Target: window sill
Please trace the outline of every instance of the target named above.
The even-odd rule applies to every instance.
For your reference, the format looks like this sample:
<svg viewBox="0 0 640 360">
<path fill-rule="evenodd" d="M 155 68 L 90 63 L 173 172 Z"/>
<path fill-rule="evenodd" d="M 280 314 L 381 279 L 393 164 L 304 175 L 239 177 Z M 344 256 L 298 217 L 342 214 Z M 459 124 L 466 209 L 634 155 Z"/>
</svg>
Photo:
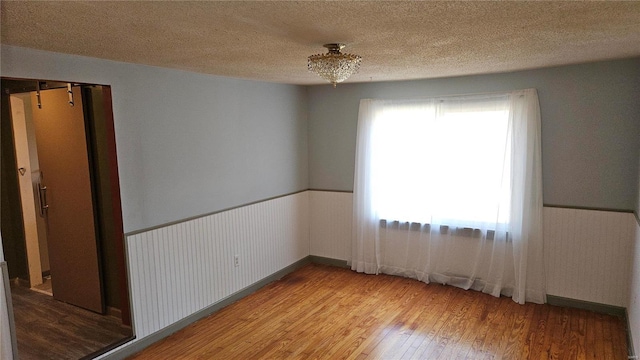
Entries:
<svg viewBox="0 0 640 360">
<path fill-rule="evenodd" d="M 392 220 L 381 219 L 379 223 L 380 228 L 387 229 L 394 229 L 406 231 L 421 232 L 432 232 L 432 224 L 423 224 L 415 222 Z M 469 227 L 454 227 L 446 225 L 439 225 L 438 234 L 448 234 L 462 237 L 475 238 L 483 238 L 483 231 L 480 229 Z M 496 230 L 486 230 L 486 240 L 494 240 Z M 511 239 L 508 232 L 506 234 L 507 242 L 511 242 Z"/>
</svg>

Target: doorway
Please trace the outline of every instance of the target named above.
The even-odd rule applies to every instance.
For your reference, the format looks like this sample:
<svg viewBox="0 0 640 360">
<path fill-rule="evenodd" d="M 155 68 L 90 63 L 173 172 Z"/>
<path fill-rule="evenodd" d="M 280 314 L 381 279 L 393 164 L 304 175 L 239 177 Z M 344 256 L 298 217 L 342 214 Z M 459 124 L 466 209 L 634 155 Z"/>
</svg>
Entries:
<svg viewBox="0 0 640 360">
<path fill-rule="evenodd" d="M 95 337 L 88 341 L 101 348 L 89 352 L 95 355 L 132 338 L 131 323 L 125 268 L 123 233 L 110 88 L 104 85 L 71 83 L 56 81 L 9 79 L 2 78 L 2 241 L 11 284 L 19 355 L 30 353 L 35 346 L 20 340 L 21 316 L 29 317 L 50 305 L 54 307 L 35 318 L 50 318 L 52 312 L 75 319 L 70 323 L 81 323 L 80 318 L 87 317 L 87 324 L 114 329 L 113 333 L 96 342 Z M 82 341 L 83 336 L 101 332 L 84 326 L 70 329 Z M 24 304 L 39 304 L 31 311 Z M 38 337 L 27 340 L 33 343 L 42 340 Z M 81 344 L 84 352 L 93 347 Z M 118 324 L 105 325 L 114 319 Z M 41 354 L 50 359 L 53 354 Z"/>
</svg>

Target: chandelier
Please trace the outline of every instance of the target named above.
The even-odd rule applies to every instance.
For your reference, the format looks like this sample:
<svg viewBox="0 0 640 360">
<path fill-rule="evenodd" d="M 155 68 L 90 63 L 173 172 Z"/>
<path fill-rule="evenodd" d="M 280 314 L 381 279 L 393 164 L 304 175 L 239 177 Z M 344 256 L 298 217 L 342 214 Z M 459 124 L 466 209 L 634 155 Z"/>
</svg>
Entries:
<svg viewBox="0 0 640 360">
<path fill-rule="evenodd" d="M 319 54 L 308 56 L 308 70 L 314 72 L 322 78 L 333 84 L 334 89 L 338 83 L 343 81 L 350 77 L 353 73 L 357 72 L 360 66 L 362 58 L 358 55 L 343 53 L 339 51 L 345 47 L 346 44 L 336 43 L 322 45 L 329 50 L 326 54 Z"/>
</svg>

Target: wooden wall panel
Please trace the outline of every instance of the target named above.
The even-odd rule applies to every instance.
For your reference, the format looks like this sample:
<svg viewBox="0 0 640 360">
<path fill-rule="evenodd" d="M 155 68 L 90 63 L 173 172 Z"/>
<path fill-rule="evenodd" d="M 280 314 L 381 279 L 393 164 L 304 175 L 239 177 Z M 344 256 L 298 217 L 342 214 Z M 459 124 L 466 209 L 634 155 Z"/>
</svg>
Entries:
<svg viewBox="0 0 640 360">
<path fill-rule="evenodd" d="M 131 285 L 131 296 L 136 336 L 140 339 L 180 320 L 248 286 L 309 255 L 345 260 L 350 256 L 351 221 L 352 217 L 352 193 L 325 191 L 308 191 L 243 207 L 126 237 Z M 545 256 L 549 294 L 557 296 L 618 306 L 627 306 L 632 260 L 632 248 L 636 232 L 634 214 L 599 211 L 556 208 L 545 208 Z M 234 267 L 234 257 L 240 255 L 240 266 Z"/>
<path fill-rule="evenodd" d="M 544 215 L 545 257 L 547 282 L 547 293 L 552 295 L 616 306 L 626 306 L 628 294 L 628 286 L 631 270 L 635 220 L 633 214 L 617 212 L 544 207 Z M 311 255 L 321 256 L 345 260 L 349 257 L 350 251 L 352 209 L 352 194 L 326 191 L 310 191 Z"/>
<path fill-rule="evenodd" d="M 640 223 L 634 224 L 635 230 L 635 242 L 632 248 L 632 268 L 630 277 L 628 302 L 626 304 L 628 315 L 630 337 L 633 342 L 632 345 L 636 355 L 640 355 Z"/>
<path fill-rule="evenodd" d="M 631 268 L 633 243 L 635 235 L 635 220 L 633 214 L 617 212 L 556 208 L 545 207 L 544 212 L 545 255 L 547 274 L 547 294 L 622 307 L 626 306 Z"/>
<path fill-rule="evenodd" d="M 320 256 L 334 259 L 347 260 L 350 255 L 351 250 L 352 212 L 352 193 L 320 191 L 310 191 L 310 247 L 311 255 Z"/>
<path fill-rule="evenodd" d="M 303 192 L 148 231 L 126 237 L 130 272 L 132 306 L 135 332 L 138 340 L 151 334 L 231 295 L 309 255 L 308 192 Z M 234 266 L 234 255 L 239 255 L 239 266 Z"/>
</svg>

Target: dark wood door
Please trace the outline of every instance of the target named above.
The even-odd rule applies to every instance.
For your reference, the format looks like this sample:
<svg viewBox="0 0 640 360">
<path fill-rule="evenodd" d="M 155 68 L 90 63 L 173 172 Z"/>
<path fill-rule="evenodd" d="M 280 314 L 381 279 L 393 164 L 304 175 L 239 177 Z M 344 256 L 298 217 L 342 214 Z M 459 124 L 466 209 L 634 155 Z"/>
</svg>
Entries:
<svg viewBox="0 0 640 360">
<path fill-rule="evenodd" d="M 81 88 L 73 88 L 74 106 L 69 106 L 67 89 L 41 90 L 41 108 L 37 107 L 36 95 L 32 92 L 33 115 L 39 163 L 42 175 L 41 192 L 41 198 L 46 199 L 46 211 L 47 233 L 53 293 L 54 298 L 99 313 L 104 313 L 104 308 L 97 242 L 90 169 Z"/>
</svg>

